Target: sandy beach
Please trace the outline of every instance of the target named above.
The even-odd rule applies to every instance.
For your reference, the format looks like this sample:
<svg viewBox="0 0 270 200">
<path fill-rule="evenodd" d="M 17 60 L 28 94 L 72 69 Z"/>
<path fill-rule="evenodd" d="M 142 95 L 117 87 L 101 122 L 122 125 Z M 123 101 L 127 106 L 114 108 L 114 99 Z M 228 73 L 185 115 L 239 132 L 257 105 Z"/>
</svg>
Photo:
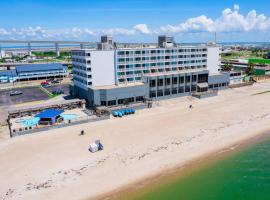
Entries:
<svg viewBox="0 0 270 200">
<path fill-rule="evenodd" d="M 99 199 L 110 198 L 110 195 L 132 184 L 134 188 L 141 186 L 135 184 L 147 178 L 170 170 L 205 156 L 259 135 L 264 132 L 270 130 L 270 92 L 262 93 L 270 90 L 270 81 L 255 84 L 251 86 L 220 91 L 219 96 L 200 100 L 192 99 L 193 109 L 189 109 L 190 98 L 186 97 L 160 101 L 151 109 L 140 110 L 134 115 L 75 126 L 52 130 L 44 132 L 7 139 L 0 142 L 0 199 Z M 88 145 L 99 138 L 105 147 L 103 151 L 93 154 L 88 151 Z M 83 136 L 78 136 L 82 129 L 87 133 Z"/>
</svg>

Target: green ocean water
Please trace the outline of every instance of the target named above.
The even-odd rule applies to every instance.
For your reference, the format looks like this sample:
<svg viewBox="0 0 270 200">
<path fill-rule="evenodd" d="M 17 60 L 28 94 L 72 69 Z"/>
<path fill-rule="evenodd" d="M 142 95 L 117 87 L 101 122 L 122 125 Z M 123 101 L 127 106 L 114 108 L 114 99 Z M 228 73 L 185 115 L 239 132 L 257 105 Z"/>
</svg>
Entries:
<svg viewBox="0 0 270 200">
<path fill-rule="evenodd" d="M 124 199 L 147 200 L 270 200 L 270 139 L 267 138 L 242 150 L 240 150 L 233 154 L 217 160 L 210 164 L 199 168 L 191 173 L 177 177 L 177 174 L 173 177 L 169 179 L 171 181 L 164 181 L 160 180 L 159 182 L 138 190 L 131 195 L 127 195 Z"/>
</svg>

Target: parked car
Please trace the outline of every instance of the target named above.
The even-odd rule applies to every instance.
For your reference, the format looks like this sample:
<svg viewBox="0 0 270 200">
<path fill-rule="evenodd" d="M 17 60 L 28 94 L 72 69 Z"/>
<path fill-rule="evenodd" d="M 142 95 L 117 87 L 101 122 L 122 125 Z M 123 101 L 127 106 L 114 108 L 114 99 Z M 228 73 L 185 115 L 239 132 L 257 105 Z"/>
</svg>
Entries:
<svg viewBox="0 0 270 200">
<path fill-rule="evenodd" d="M 57 79 L 51 81 L 52 84 L 56 84 L 61 83 L 61 81 Z"/>
<path fill-rule="evenodd" d="M 43 84 L 42 87 L 47 88 L 47 87 L 51 87 L 51 84 Z"/>
<path fill-rule="evenodd" d="M 10 96 L 14 96 L 23 94 L 23 92 L 21 91 L 11 91 L 10 94 Z"/>
<path fill-rule="evenodd" d="M 41 82 L 41 85 L 45 85 L 50 84 L 48 81 L 45 81 Z"/>
<path fill-rule="evenodd" d="M 55 90 L 51 93 L 54 94 L 63 94 L 65 92 L 63 90 L 59 89 L 57 90 Z"/>
</svg>

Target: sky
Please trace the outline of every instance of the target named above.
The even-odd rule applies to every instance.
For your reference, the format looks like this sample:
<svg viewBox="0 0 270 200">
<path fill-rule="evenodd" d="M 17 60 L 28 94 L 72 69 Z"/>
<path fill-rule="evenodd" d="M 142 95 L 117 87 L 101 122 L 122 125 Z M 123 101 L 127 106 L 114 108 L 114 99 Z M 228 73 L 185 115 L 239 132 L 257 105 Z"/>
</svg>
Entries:
<svg viewBox="0 0 270 200">
<path fill-rule="evenodd" d="M 0 39 L 14 39 L 25 40 L 29 39 L 42 40 L 65 40 L 88 41 L 99 41 L 100 35 L 108 34 L 113 36 L 116 42 L 157 42 L 157 36 L 162 34 L 173 35 L 177 42 L 209 42 L 214 40 L 214 34 L 216 31 L 218 42 L 270 42 L 270 17 L 269 0 L 240 0 L 236 1 L 228 0 L 224 1 L 212 0 L 190 0 L 186 1 L 172 0 L 82 0 L 0 0 Z"/>
</svg>

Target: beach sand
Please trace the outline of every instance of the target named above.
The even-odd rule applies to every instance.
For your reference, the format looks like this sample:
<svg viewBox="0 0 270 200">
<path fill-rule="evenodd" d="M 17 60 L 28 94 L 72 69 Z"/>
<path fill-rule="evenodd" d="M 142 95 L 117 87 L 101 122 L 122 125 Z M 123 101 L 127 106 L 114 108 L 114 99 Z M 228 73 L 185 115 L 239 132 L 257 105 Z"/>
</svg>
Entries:
<svg viewBox="0 0 270 200">
<path fill-rule="evenodd" d="M 1 141 L 0 146 L 0 199 L 104 199 L 129 186 L 135 188 L 143 186 L 140 181 L 161 173 L 165 174 L 176 166 L 178 167 L 205 156 L 259 135 L 270 129 L 270 93 L 253 95 L 270 89 L 270 82 L 264 82 L 245 87 L 220 91 L 219 96 L 200 100 L 196 99 L 192 100 L 194 108 L 189 110 L 190 98 L 186 97 L 157 102 L 153 109 L 140 110 L 134 115 L 126 116 L 122 118 L 114 118 L 107 120 L 64 128 L 23 136 Z M 93 154 L 88 151 L 88 144 L 99 138 L 106 148 L 102 151 Z M 78 136 L 82 128 L 87 135 Z"/>
</svg>

